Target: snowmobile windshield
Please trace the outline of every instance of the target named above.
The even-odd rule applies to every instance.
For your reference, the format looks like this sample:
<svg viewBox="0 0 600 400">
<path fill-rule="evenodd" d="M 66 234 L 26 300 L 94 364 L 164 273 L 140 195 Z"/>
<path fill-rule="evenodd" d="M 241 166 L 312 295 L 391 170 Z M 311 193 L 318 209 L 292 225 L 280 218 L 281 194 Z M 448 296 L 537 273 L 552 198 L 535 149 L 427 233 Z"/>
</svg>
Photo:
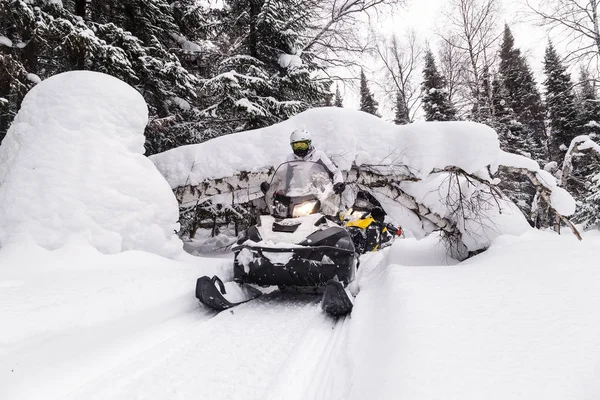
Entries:
<svg viewBox="0 0 600 400">
<path fill-rule="evenodd" d="M 301 215 L 294 215 L 294 209 L 301 210 L 296 206 L 300 203 L 304 203 L 308 213 L 319 212 L 318 208 L 308 210 L 308 201 L 313 200 L 319 200 L 319 206 L 324 208 L 323 212 L 329 209 L 328 205 L 332 203 L 331 197 L 335 196 L 333 192 L 333 184 L 329 173 L 325 167 L 319 163 L 304 161 L 291 161 L 282 164 L 278 167 L 272 179 L 269 190 L 266 194 L 266 198 L 269 206 L 274 215 L 282 217 L 293 217 Z"/>
</svg>

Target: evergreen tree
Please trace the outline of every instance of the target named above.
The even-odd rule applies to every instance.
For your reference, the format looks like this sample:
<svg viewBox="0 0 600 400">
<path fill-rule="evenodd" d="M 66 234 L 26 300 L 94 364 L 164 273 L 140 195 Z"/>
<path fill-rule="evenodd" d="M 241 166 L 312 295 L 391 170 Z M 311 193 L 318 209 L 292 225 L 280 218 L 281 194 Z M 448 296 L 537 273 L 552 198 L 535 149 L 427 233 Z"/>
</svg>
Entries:
<svg viewBox="0 0 600 400">
<path fill-rule="evenodd" d="M 573 217 L 573 222 L 584 225 L 584 229 L 600 229 L 600 173 L 592 175 L 588 176 L 587 180 L 590 184 L 584 195 L 581 199 L 580 203 L 575 215 Z M 600 157 L 596 154 L 592 160 L 588 160 L 588 162 L 596 162 L 597 166 L 600 161 Z"/>
<path fill-rule="evenodd" d="M 425 56 L 425 64 L 423 72 L 424 79 L 421 86 L 421 90 L 423 95 L 422 102 L 425 113 L 425 119 L 428 121 L 450 121 L 456 119 L 456 111 L 454 107 L 449 101 L 448 94 L 446 87 L 446 79 L 438 72 L 432 52 L 428 50 Z"/>
<path fill-rule="evenodd" d="M 582 223 L 587 228 L 597 226 L 600 221 L 600 168 L 600 155 L 597 151 L 585 150 L 573 151 L 571 161 L 572 169 L 567 177 L 565 187 L 575 198 L 579 205 L 573 218 L 576 223 Z M 587 70 L 582 67 L 580 71 L 579 88 L 577 92 L 578 126 L 578 134 L 586 134 L 593 140 L 600 143 L 600 107 L 598 95 Z"/>
<path fill-rule="evenodd" d="M 399 90 L 396 96 L 395 113 L 394 123 L 398 125 L 402 125 L 410 123 L 410 118 L 408 108 L 406 104 L 405 97 Z"/>
<path fill-rule="evenodd" d="M 166 0 L 103 0 L 89 2 L 91 21 L 100 24 L 105 24 L 112 23 L 135 36 L 148 46 L 157 46 L 172 43 L 172 38 L 171 34 L 178 32 L 178 28 L 175 22 L 173 15 L 172 8 Z"/>
<path fill-rule="evenodd" d="M 475 99 L 476 103 L 473 106 L 472 114 L 475 121 L 486 124 L 490 126 L 494 125 L 493 108 L 493 98 L 492 79 L 489 68 L 485 68 L 481 76 L 480 82 L 480 86 L 477 91 L 477 95 Z"/>
<path fill-rule="evenodd" d="M 506 86 L 498 77 L 492 82 L 493 92 L 492 98 L 493 100 L 494 114 L 493 123 L 490 125 L 497 131 L 500 143 L 500 147 L 504 150 L 512 153 L 530 156 L 525 127 L 519 122 L 514 110 L 510 105 L 511 99 Z"/>
<path fill-rule="evenodd" d="M 365 75 L 363 70 L 361 68 L 360 81 L 360 110 L 371 114 L 376 116 L 380 116 L 378 113 L 378 104 L 368 86 L 368 82 Z"/>
<path fill-rule="evenodd" d="M 580 88 L 577 94 L 578 123 L 577 123 L 579 132 L 583 134 L 600 134 L 600 101 L 595 87 L 588 71 L 582 66 L 580 71 L 579 86 Z"/>
<path fill-rule="evenodd" d="M 106 73 L 125 81 L 141 92 L 149 106 L 151 119 L 170 116 L 179 108 L 173 103 L 173 99 L 194 99 L 197 82 L 196 78 L 185 70 L 174 55 L 158 42 L 157 36 L 168 38 L 168 33 L 159 34 L 157 28 L 154 34 L 149 36 L 151 42 L 148 46 L 129 32 L 109 21 L 108 17 L 97 22 L 80 18 L 93 14 L 84 6 L 92 4 L 79 1 L 64 3 L 64 7 L 41 0 L 30 1 L 19 0 L 12 2 L 0 2 L 0 25 L 10 24 L 12 28 L 7 31 L 12 42 L 25 44 L 11 47 L 9 56 L 1 62 L 19 73 L 9 73 L 10 79 L 6 86 L 12 87 L 7 108 L 10 119 L 16 112 L 23 95 L 34 83 L 23 79 L 35 75 L 42 79 L 61 72 L 77 69 L 85 69 Z M 161 143 L 164 132 L 156 132 L 154 136 L 147 133 L 147 153 L 167 150 Z M 177 26 L 169 25 L 166 30 Z M 2 135 L 6 128 L 2 126 Z M 4 124 L 5 116 L 0 123 Z"/>
<path fill-rule="evenodd" d="M 224 24 L 229 30 L 221 46 L 226 50 L 223 57 L 216 64 L 215 73 L 209 78 L 203 80 L 200 89 L 204 104 L 201 116 L 210 123 L 216 134 L 223 134 L 241 130 L 263 127 L 278 122 L 310 107 L 324 105 L 330 90 L 330 82 L 314 78 L 314 72 L 318 69 L 310 54 L 298 54 L 303 34 L 314 15 L 301 0 L 292 0 L 285 2 L 270 0 L 228 0 Z"/>
<path fill-rule="evenodd" d="M 562 156 L 572 140 L 577 134 L 577 115 L 575 107 L 575 99 L 572 90 L 572 84 L 570 76 L 567 72 L 551 42 L 549 42 L 545 52 L 544 65 L 544 69 L 546 76 L 544 83 L 546 92 L 546 106 L 551 130 L 549 147 L 552 161 L 562 162 Z"/>
<path fill-rule="evenodd" d="M 493 92 L 492 97 L 494 114 L 491 126 L 495 129 L 498 134 L 501 149 L 528 157 L 532 157 L 528 150 L 530 146 L 528 141 L 530 137 L 527 134 L 527 128 L 517 120 L 517 116 L 510 105 L 510 100 L 506 86 L 497 77 L 492 84 Z M 532 213 L 532 207 L 536 191 L 528 179 L 521 174 L 508 171 L 500 166 L 498 178 L 500 178 L 499 187 L 520 209 L 533 226 L 534 223 Z"/>
<path fill-rule="evenodd" d="M 343 99 L 339 90 L 339 86 L 337 85 L 336 84 L 336 89 L 334 102 L 334 106 L 343 108 Z"/>
<path fill-rule="evenodd" d="M 522 126 L 521 132 L 522 138 L 511 138 L 504 143 L 513 142 L 512 146 L 504 148 L 508 152 L 526 153 L 543 162 L 547 160 L 546 141 L 543 106 L 540 94 L 527 61 L 521 54 L 520 50 L 514 47 L 514 39 L 508 25 L 505 25 L 504 34 L 499 54 L 500 60 L 498 73 L 503 93 L 503 97 L 515 118 Z M 504 139 L 500 136 L 501 144 Z"/>
</svg>

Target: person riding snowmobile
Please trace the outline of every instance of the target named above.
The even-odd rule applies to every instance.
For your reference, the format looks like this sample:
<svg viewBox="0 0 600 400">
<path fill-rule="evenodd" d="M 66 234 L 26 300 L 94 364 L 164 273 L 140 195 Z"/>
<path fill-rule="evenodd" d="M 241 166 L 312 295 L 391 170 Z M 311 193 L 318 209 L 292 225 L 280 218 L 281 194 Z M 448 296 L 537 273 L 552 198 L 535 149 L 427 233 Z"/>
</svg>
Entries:
<svg viewBox="0 0 600 400">
<path fill-rule="evenodd" d="M 295 161 L 305 161 L 314 162 L 322 165 L 329 172 L 334 184 L 333 188 L 334 193 L 342 196 L 342 203 L 346 208 L 352 203 L 348 201 L 347 196 L 342 195 L 346 188 L 344 181 L 343 175 L 339 169 L 323 151 L 315 149 L 312 143 L 312 139 L 310 133 L 304 129 L 295 129 L 290 136 L 290 145 L 293 152 L 286 158 L 286 162 Z M 261 192 L 266 193 L 269 188 L 268 182 L 261 183 Z"/>
<path fill-rule="evenodd" d="M 342 173 L 323 151 L 315 149 L 315 148 L 312 144 L 312 139 L 310 133 L 304 129 L 295 129 L 290 136 L 290 144 L 293 152 L 287 157 L 286 161 L 294 161 L 298 160 L 315 162 L 324 166 L 331 173 L 334 186 L 334 191 L 336 194 L 340 194 L 344 191 L 346 186 L 344 182 Z"/>
</svg>

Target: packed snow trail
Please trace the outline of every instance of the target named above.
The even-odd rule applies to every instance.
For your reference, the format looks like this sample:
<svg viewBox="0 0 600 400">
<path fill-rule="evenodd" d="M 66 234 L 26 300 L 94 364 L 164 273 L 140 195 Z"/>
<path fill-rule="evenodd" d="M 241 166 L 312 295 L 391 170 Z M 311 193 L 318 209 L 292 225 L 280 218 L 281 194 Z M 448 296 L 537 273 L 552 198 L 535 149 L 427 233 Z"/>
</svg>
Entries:
<svg viewBox="0 0 600 400">
<path fill-rule="evenodd" d="M 178 399 L 200 398 L 207 399 L 264 399 L 271 393 L 277 393 L 273 398 L 316 398 L 313 393 L 343 394 L 339 389 L 347 386 L 347 382 L 339 379 L 345 376 L 344 352 L 342 339 L 346 332 L 344 319 L 336 321 L 320 311 L 319 296 L 283 293 L 275 291 L 256 300 L 220 313 L 210 320 L 193 325 L 188 325 L 187 329 L 90 382 L 68 397 L 72 399 Z M 336 370 L 322 367 L 336 365 Z M 310 391 L 307 396 L 302 390 Z"/>
</svg>

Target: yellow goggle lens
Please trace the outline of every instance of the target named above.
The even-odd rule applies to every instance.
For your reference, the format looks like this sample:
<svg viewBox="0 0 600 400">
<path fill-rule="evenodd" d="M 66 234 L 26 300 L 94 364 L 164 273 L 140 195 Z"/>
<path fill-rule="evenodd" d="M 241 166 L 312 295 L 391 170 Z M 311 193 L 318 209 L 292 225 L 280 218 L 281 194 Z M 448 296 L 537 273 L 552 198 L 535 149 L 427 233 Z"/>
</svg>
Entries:
<svg viewBox="0 0 600 400">
<path fill-rule="evenodd" d="M 299 142 L 295 142 L 291 144 L 293 150 L 299 150 L 303 151 L 304 150 L 308 150 L 310 143 L 306 141 L 303 141 Z"/>
</svg>

